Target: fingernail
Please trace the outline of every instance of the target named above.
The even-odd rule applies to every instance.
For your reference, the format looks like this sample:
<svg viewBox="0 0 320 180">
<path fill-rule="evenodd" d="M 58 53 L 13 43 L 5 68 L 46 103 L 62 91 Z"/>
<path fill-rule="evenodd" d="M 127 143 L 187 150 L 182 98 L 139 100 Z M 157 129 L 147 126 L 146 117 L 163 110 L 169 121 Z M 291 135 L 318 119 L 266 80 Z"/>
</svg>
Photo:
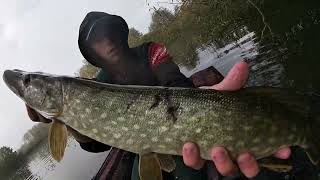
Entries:
<svg viewBox="0 0 320 180">
<path fill-rule="evenodd" d="M 211 89 L 211 86 L 201 86 L 197 88 L 204 89 Z"/>
<path fill-rule="evenodd" d="M 253 157 L 248 153 L 244 153 L 246 154 L 241 154 L 238 158 L 238 163 L 241 164 L 245 164 L 252 161 L 253 159 Z"/>
<path fill-rule="evenodd" d="M 289 158 L 291 154 L 291 149 L 287 146 L 283 146 L 285 147 L 281 147 L 274 155 L 276 157 L 280 159 L 287 159 Z"/>
<path fill-rule="evenodd" d="M 259 172 L 260 171 L 259 166 L 254 156 L 249 153 L 244 153 L 239 156 L 237 160 L 239 167 L 241 171 L 246 177 L 250 179 L 256 176 Z"/>
<path fill-rule="evenodd" d="M 227 158 L 227 154 L 225 150 L 221 149 L 217 150 L 216 153 L 215 151 L 213 156 L 212 158 L 215 163 L 221 163 L 225 162 Z"/>
</svg>

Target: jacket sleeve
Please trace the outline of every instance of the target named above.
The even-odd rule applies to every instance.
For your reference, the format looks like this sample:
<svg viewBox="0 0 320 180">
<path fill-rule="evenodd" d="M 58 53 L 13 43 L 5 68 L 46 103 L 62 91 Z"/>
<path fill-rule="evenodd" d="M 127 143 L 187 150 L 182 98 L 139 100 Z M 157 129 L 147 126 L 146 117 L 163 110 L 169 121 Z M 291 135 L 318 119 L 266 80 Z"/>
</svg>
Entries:
<svg viewBox="0 0 320 180">
<path fill-rule="evenodd" d="M 180 72 L 179 68 L 172 60 L 165 46 L 161 44 L 155 43 L 150 43 L 148 54 L 149 64 L 155 75 L 159 83 L 159 85 L 163 86 L 172 87 L 194 87 L 194 86 L 191 80 L 186 77 Z"/>
<path fill-rule="evenodd" d="M 93 141 L 84 143 L 79 142 L 81 148 L 86 151 L 96 153 L 107 151 L 111 149 L 111 147 L 109 146 L 94 140 Z"/>
</svg>

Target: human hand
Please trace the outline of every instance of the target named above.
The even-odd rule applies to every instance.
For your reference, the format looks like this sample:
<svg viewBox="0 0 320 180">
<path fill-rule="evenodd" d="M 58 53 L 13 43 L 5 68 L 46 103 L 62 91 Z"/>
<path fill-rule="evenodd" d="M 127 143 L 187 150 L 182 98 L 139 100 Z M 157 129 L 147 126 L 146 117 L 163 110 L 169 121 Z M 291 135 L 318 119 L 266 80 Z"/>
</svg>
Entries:
<svg viewBox="0 0 320 180">
<path fill-rule="evenodd" d="M 31 120 L 35 122 L 51 123 L 51 120 L 44 117 L 33 109 L 27 105 L 26 106 L 27 112 L 30 119 Z"/>
<path fill-rule="evenodd" d="M 238 174 L 239 169 L 246 177 L 251 178 L 256 176 L 260 173 L 260 168 L 256 160 L 252 154 L 248 152 L 240 154 L 237 159 L 237 165 L 233 162 L 226 149 L 222 147 L 214 147 L 211 152 L 211 156 L 214 163 L 219 173 L 224 176 L 233 176 Z M 223 91 L 234 91 L 239 89 L 243 87 L 247 80 L 249 72 L 248 68 L 248 64 L 242 61 L 233 66 L 225 78 L 219 83 L 212 86 L 204 87 L 203 88 L 216 90 Z M 205 163 L 205 160 L 201 159 L 198 147 L 195 143 L 188 142 L 184 144 L 182 152 L 183 158 L 184 163 L 188 166 L 194 169 L 201 169 Z M 274 156 L 281 159 L 285 159 L 289 158 L 291 151 L 289 147 L 283 147 L 276 152 Z"/>
</svg>

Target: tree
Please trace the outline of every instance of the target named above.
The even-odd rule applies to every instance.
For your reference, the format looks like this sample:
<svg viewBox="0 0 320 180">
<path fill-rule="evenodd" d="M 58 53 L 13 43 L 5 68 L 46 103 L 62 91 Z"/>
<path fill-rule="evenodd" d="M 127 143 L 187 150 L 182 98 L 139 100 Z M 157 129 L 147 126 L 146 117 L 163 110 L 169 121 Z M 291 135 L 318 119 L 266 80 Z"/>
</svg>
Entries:
<svg viewBox="0 0 320 180">
<path fill-rule="evenodd" d="M 152 21 L 149 27 L 149 31 L 152 32 L 161 30 L 165 30 L 168 26 L 174 22 L 175 18 L 174 14 L 169 11 L 168 9 L 162 8 L 161 9 L 157 9 L 153 12 L 152 17 Z"/>
<path fill-rule="evenodd" d="M 130 47 L 132 47 L 136 46 L 140 44 L 141 38 L 143 35 L 143 34 L 134 28 L 130 28 L 129 31 L 128 43 Z"/>
<path fill-rule="evenodd" d="M 85 78 L 89 78 L 90 79 L 96 77 L 97 73 L 99 72 L 100 68 L 94 66 L 89 63 L 85 60 L 83 62 L 84 64 L 80 69 L 78 73 L 76 73 L 76 77 L 77 76 Z"/>
<path fill-rule="evenodd" d="M 3 178 L 7 178 L 17 170 L 21 165 L 23 161 L 22 160 L 22 156 L 21 156 L 15 151 L 13 151 L 13 149 L 9 147 L 4 146 L 0 148 L 0 177 Z"/>
<path fill-rule="evenodd" d="M 7 160 L 9 158 L 16 156 L 16 152 L 14 152 L 12 148 L 4 146 L 0 148 L 0 162 L 3 161 Z"/>
</svg>

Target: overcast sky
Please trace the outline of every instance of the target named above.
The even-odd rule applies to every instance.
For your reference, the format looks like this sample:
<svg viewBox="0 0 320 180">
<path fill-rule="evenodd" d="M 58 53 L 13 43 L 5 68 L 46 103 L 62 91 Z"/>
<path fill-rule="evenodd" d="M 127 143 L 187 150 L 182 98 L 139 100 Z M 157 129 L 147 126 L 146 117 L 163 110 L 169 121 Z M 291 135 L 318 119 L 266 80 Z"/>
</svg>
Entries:
<svg viewBox="0 0 320 180">
<path fill-rule="evenodd" d="M 9 69 L 20 69 L 28 71 L 40 71 L 57 74 L 73 75 L 81 67 L 83 58 L 78 50 L 77 43 L 78 28 L 86 13 L 90 11 L 101 11 L 122 16 L 127 22 L 130 27 L 134 27 L 144 33 L 148 31 L 148 27 L 151 19 L 151 14 L 145 0 L 79 0 L 75 1 L 55 0 L 0 0 L 0 72 L 2 76 L 4 70 Z M 23 134 L 34 125 L 27 116 L 23 102 L 14 95 L 5 85 L 1 77 L 0 82 L 0 146 L 9 146 L 15 149 L 22 143 Z M 159 5 L 152 3 L 158 0 L 149 0 L 151 5 Z"/>
</svg>

